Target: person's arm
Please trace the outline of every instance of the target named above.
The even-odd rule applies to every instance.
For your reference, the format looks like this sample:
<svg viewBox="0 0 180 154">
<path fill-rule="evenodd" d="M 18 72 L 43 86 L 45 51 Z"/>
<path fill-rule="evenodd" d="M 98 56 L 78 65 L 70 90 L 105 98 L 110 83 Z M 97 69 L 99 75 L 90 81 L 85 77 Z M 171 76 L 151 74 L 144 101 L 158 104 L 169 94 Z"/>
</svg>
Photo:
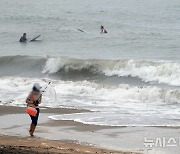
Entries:
<svg viewBox="0 0 180 154">
<path fill-rule="evenodd" d="M 20 42 L 22 42 L 22 36 L 19 41 Z"/>
<path fill-rule="evenodd" d="M 104 29 L 104 33 L 107 33 L 107 31 L 108 30 Z"/>
<path fill-rule="evenodd" d="M 32 105 L 33 105 L 34 102 L 33 102 L 31 98 L 32 94 L 30 93 L 27 98 L 26 100 L 27 106 Z"/>
</svg>

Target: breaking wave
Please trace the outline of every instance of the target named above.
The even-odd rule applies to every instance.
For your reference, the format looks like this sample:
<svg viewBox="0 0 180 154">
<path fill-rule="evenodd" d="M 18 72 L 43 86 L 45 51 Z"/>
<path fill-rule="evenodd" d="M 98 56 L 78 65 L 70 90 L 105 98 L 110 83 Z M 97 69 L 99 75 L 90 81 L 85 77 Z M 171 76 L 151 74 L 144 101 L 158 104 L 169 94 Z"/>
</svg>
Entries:
<svg viewBox="0 0 180 154">
<path fill-rule="evenodd" d="M 79 77 L 85 75 L 90 77 L 93 75 L 103 75 L 109 77 L 113 76 L 120 77 L 127 77 L 138 78 L 145 82 L 151 82 L 164 83 L 170 85 L 176 86 L 180 86 L 180 63 L 167 62 L 163 61 L 159 62 L 155 61 L 135 60 L 130 59 L 114 60 L 92 59 L 78 59 L 63 57 L 54 57 L 56 58 L 48 57 L 39 57 L 17 56 L 5 56 L 0 58 L 0 75 L 2 76 L 27 74 L 27 76 L 33 74 L 34 76 L 39 75 L 37 76 L 50 75 L 58 76 L 60 77 L 65 75 L 73 77 L 78 75 Z"/>
<path fill-rule="evenodd" d="M 180 84 L 180 64 L 178 63 L 164 62 L 156 62 L 141 60 L 111 60 L 89 59 L 79 59 L 59 58 L 49 58 L 47 60 L 43 70 L 43 73 L 47 73 L 54 74 L 60 72 L 65 72 L 67 73 L 71 72 L 86 73 L 99 74 L 103 74 L 107 76 L 129 77 L 137 77 L 141 79 L 142 81 L 147 82 L 152 82 L 165 83 L 170 85 L 179 86 Z"/>
<path fill-rule="evenodd" d="M 4 93 L 2 92 L 13 93 L 20 93 L 21 90 L 23 94 L 26 93 L 26 94 L 31 90 L 33 82 L 38 82 L 42 85 L 46 85 L 47 83 L 46 82 L 50 80 L 52 82 L 52 86 L 55 90 L 60 99 L 65 97 L 73 99 L 80 99 L 78 100 L 84 99 L 86 100 L 85 104 L 90 106 L 94 104 L 93 103 L 97 101 L 102 102 L 107 101 L 108 104 L 98 104 L 98 103 L 94 106 L 103 105 L 108 105 L 109 106 L 114 105 L 121 106 L 124 101 L 125 104 L 129 102 L 140 103 L 150 103 L 154 102 L 154 103 L 158 102 L 168 104 L 180 104 L 180 90 L 178 89 L 165 89 L 154 86 L 145 86 L 143 87 L 133 86 L 126 84 L 119 84 L 118 86 L 114 86 L 100 85 L 100 84 L 88 81 L 78 81 L 74 82 L 72 81 L 52 80 L 43 78 L 41 79 L 37 79 L 17 77 L 1 77 L 0 79 L 1 89 L 0 88 L 1 92 L 0 98 L 4 98 Z M 72 106 L 74 107 L 79 105 L 74 103 L 73 101 L 68 103 L 71 104 L 76 106 Z M 61 101 L 61 106 L 63 103 L 61 99 Z M 59 104 L 56 104 L 57 108 Z M 68 106 L 68 104 L 64 105 Z M 81 102 L 80 105 L 82 105 Z"/>
<path fill-rule="evenodd" d="M 179 119 L 180 114 L 179 110 L 180 102 L 180 90 L 176 89 L 165 89 L 159 88 L 155 86 L 145 86 L 143 87 L 133 86 L 126 84 L 121 84 L 118 86 L 114 86 L 100 85 L 100 84 L 88 81 L 75 81 L 77 82 L 70 81 L 54 80 L 39 78 L 33 79 L 35 78 L 9 77 L 1 77 L 0 80 L 1 87 L 0 90 L 0 104 L 4 105 L 25 106 L 25 100 L 28 94 L 32 87 L 33 83 L 37 82 L 44 86 L 47 85 L 47 82 L 52 81 L 51 85 L 56 92 L 57 100 L 52 102 L 53 97 L 51 92 L 47 95 L 43 95 L 43 100 L 41 105 L 43 106 L 59 108 L 60 107 L 83 109 L 89 110 L 94 112 L 82 113 L 84 114 L 63 115 L 59 115 L 51 119 L 64 120 L 72 120 L 85 123 L 103 125 L 123 126 L 130 125 L 163 125 L 165 124 L 170 125 L 174 124 L 176 119 Z M 176 125 L 180 125 L 180 122 L 176 122 Z"/>
</svg>

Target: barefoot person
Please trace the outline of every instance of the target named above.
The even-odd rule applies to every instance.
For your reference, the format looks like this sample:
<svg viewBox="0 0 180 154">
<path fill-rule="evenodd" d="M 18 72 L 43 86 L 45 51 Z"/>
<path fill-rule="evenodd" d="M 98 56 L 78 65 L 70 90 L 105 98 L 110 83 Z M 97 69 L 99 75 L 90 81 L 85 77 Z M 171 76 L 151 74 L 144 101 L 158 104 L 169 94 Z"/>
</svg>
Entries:
<svg viewBox="0 0 180 154">
<path fill-rule="evenodd" d="M 104 26 L 101 25 L 100 30 L 101 28 L 101 33 L 107 33 L 107 31 L 104 27 Z"/>
<path fill-rule="evenodd" d="M 27 106 L 28 107 L 30 107 L 37 111 L 36 115 L 35 116 L 31 115 L 30 115 L 32 122 L 30 126 L 30 127 L 29 133 L 32 137 L 35 130 L 38 120 L 40 109 L 39 111 L 39 106 L 38 106 L 41 102 L 42 95 L 40 90 L 41 88 L 39 84 L 40 83 L 35 83 L 33 86 L 32 90 L 26 100 Z"/>
</svg>

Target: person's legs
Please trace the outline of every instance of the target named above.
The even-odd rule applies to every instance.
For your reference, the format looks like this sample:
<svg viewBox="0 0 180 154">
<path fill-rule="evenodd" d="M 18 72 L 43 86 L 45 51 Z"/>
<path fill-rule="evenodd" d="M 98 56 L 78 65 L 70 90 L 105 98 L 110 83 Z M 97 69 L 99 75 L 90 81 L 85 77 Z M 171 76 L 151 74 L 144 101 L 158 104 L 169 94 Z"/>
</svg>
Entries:
<svg viewBox="0 0 180 154">
<path fill-rule="evenodd" d="M 32 116 L 30 115 L 32 122 L 30 126 L 30 128 L 29 132 L 31 136 L 35 136 L 33 135 L 38 121 L 39 113 L 39 108 L 35 109 L 37 110 L 37 115 L 36 116 Z"/>
<path fill-rule="evenodd" d="M 34 137 L 32 136 L 35 136 L 33 134 L 36 126 L 35 125 L 31 123 L 29 132 L 30 136 Z"/>
</svg>

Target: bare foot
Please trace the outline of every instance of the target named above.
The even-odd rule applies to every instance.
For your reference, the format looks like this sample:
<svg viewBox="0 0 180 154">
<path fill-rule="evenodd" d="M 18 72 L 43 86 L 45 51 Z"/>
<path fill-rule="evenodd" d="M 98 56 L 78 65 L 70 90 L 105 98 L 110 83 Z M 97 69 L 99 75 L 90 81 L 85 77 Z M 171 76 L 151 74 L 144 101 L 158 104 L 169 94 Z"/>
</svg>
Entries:
<svg viewBox="0 0 180 154">
<path fill-rule="evenodd" d="M 29 130 L 29 133 L 32 138 L 34 136 L 31 130 Z"/>
</svg>

